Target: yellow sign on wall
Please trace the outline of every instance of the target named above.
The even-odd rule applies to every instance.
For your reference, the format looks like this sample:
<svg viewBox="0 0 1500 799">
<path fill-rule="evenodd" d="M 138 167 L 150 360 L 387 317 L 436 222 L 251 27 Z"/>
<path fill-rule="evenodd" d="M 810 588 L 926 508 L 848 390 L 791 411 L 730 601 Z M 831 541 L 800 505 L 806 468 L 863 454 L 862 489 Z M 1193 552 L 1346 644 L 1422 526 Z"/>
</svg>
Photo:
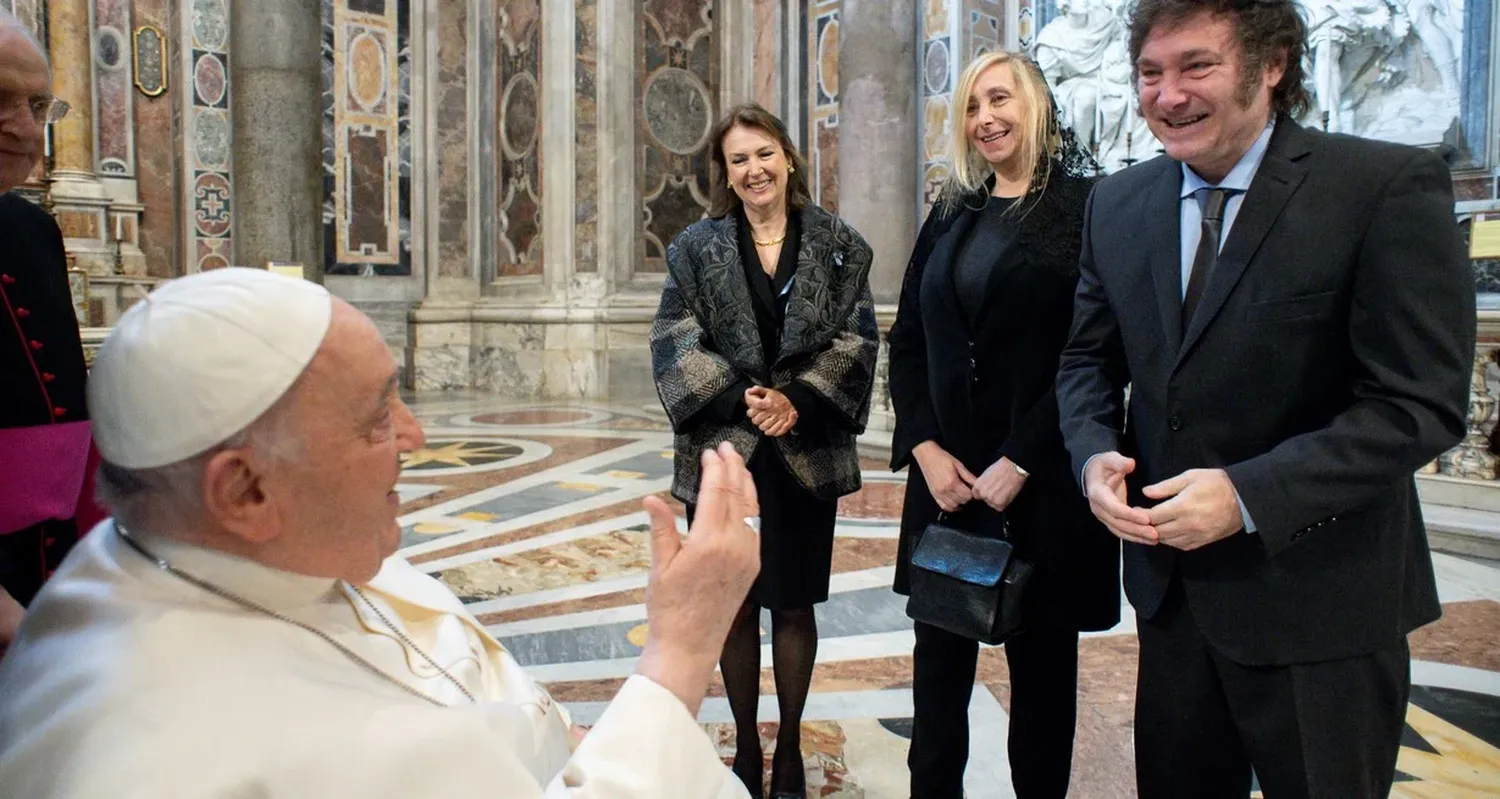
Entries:
<svg viewBox="0 0 1500 799">
<path fill-rule="evenodd" d="M 1472 259 L 1489 258 L 1500 258 L 1500 215 L 1491 214 L 1487 217 L 1483 215 L 1476 215 L 1471 224 L 1471 235 L 1470 239 Z"/>
<path fill-rule="evenodd" d="M 268 261 L 266 265 L 267 270 L 277 274 L 301 279 L 305 277 L 303 265 L 299 263 L 287 262 Z"/>
</svg>

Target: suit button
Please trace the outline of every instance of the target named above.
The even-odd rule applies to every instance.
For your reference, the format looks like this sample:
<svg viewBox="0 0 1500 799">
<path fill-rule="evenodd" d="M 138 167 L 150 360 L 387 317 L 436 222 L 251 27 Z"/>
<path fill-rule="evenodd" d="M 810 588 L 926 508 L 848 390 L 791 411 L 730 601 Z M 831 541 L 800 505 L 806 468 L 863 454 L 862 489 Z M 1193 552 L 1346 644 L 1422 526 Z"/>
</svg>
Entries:
<svg viewBox="0 0 1500 799">
<path fill-rule="evenodd" d="M 24 319 L 30 317 L 30 312 L 26 308 L 22 308 L 18 307 L 16 310 L 16 314 L 19 318 Z"/>
<path fill-rule="evenodd" d="M 1182 426 L 1182 422 L 1181 417 L 1177 414 L 1172 414 L 1168 421 L 1169 428 L 1173 431 L 1179 431 Z"/>
</svg>

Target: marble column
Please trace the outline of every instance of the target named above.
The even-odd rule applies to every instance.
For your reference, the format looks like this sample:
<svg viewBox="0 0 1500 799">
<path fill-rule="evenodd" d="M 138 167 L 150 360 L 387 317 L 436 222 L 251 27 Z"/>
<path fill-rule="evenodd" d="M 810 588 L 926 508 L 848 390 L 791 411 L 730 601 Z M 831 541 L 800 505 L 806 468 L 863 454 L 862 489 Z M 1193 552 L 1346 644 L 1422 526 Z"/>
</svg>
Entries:
<svg viewBox="0 0 1500 799">
<path fill-rule="evenodd" d="M 917 227 L 919 153 L 916 62 L 917 16 L 915 0 L 843 0 L 840 16 L 839 66 L 840 102 L 838 174 L 840 214 L 860 232 L 875 252 L 870 282 L 877 303 L 895 303 Z"/>
<path fill-rule="evenodd" d="M 232 3 L 231 50 L 234 54 L 232 113 L 236 214 L 235 247 L 238 264 L 261 267 L 269 260 L 300 262 L 309 278 L 319 278 L 322 271 L 322 142 L 321 13 L 319 0 L 259 0 Z"/>
<path fill-rule="evenodd" d="M 86 270 L 99 279 L 116 273 L 114 247 L 107 242 L 112 232 L 108 211 L 110 204 L 103 185 L 96 174 L 92 39 L 90 17 L 91 0 L 53 0 L 47 3 L 47 38 L 55 96 L 69 103 L 69 114 L 53 126 L 52 139 L 55 159 L 51 185 L 54 215 L 63 234 L 65 247 L 73 266 Z"/>
<path fill-rule="evenodd" d="M 88 178 L 94 174 L 93 82 L 89 6 L 88 0 L 51 0 L 47 5 L 47 25 L 54 94 L 71 105 L 68 115 L 53 126 L 53 144 L 56 164 L 54 174 L 57 178 L 76 177 Z"/>
</svg>

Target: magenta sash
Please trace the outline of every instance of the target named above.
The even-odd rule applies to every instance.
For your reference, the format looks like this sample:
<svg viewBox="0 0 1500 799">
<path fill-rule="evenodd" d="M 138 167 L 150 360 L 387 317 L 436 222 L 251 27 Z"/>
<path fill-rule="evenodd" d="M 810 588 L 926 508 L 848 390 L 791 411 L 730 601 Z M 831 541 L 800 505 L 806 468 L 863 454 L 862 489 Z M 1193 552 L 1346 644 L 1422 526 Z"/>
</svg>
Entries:
<svg viewBox="0 0 1500 799">
<path fill-rule="evenodd" d="M 89 421 L 0 429 L 0 534 L 14 532 L 51 519 L 69 519 L 75 517 L 85 480 L 90 451 L 91 437 Z"/>
</svg>

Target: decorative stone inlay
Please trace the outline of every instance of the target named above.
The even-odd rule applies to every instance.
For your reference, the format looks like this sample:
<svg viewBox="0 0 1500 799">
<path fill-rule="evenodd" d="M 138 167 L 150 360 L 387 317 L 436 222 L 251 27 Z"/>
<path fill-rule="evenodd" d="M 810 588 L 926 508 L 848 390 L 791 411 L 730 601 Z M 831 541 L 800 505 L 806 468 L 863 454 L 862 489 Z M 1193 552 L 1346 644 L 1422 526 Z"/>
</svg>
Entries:
<svg viewBox="0 0 1500 799">
<path fill-rule="evenodd" d="M 230 136 L 230 127 L 228 118 L 222 111 L 206 109 L 199 114 L 194 131 L 194 150 L 201 167 L 212 169 L 222 169 L 227 167 Z"/>
<path fill-rule="evenodd" d="M 657 71 L 648 81 L 645 91 L 645 117 L 648 129 L 659 144 L 668 150 L 679 155 L 691 155 L 703 146 L 712 122 L 712 103 L 707 89 L 695 74 L 676 67 L 668 67 Z"/>
<path fill-rule="evenodd" d="M 192 25 L 195 48 L 207 50 L 222 50 L 228 45 L 228 29 L 227 8 L 223 0 L 193 0 L 193 21 Z"/>
<path fill-rule="evenodd" d="M 345 65 L 350 97 L 361 110 L 373 110 L 385 95 L 388 78 L 386 53 L 382 42 L 367 30 L 356 35 L 350 43 L 348 59 Z"/>
<path fill-rule="evenodd" d="M 220 237 L 228 234 L 232 219 L 230 197 L 230 184 L 226 176 L 213 172 L 199 172 L 194 184 L 194 214 L 197 230 L 200 235 L 207 237 Z"/>
<path fill-rule="evenodd" d="M 538 133 L 538 90 L 535 77 L 528 72 L 519 72 L 513 75 L 503 91 L 501 103 L 502 121 L 500 126 L 502 147 L 507 157 L 513 159 L 524 158 L 532 152 Z"/>
<path fill-rule="evenodd" d="M 924 59 L 924 87 L 929 95 L 943 94 L 949 91 L 950 65 L 950 56 L 948 39 L 942 38 L 927 43 L 926 53 Z"/>
</svg>

